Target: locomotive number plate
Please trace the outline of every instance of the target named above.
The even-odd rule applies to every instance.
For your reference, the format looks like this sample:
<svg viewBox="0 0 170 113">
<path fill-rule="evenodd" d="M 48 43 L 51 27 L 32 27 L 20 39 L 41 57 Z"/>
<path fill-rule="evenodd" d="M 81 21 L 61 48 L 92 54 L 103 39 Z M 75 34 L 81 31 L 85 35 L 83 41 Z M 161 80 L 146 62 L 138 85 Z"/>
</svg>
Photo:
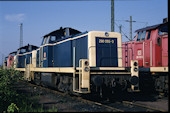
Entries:
<svg viewBox="0 0 170 113">
<path fill-rule="evenodd" d="M 99 43 L 114 43 L 114 40 L 110 39 L 99 39 Z"/>
</svg>

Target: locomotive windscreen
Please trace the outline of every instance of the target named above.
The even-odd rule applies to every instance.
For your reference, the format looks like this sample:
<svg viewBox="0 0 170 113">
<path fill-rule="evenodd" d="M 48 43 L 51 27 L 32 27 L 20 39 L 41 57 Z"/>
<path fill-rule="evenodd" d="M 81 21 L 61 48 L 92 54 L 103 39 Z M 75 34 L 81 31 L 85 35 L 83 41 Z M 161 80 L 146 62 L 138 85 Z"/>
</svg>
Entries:
<svg viewBox="0 0 170 113">
<path fill-rule="evenodd" d="M 96 37 L 96 67 L 118 67 L 118 60 L 117 45 L 117 38 L 106 38 Z"/>
</svg>

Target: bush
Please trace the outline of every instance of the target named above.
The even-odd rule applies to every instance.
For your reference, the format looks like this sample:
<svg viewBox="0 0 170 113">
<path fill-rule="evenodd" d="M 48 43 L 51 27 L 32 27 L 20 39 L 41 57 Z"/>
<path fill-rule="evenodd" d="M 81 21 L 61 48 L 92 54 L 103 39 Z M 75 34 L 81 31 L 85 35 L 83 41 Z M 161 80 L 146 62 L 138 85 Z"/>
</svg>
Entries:
<svg viewBox="0 0 170 113">
<path fill-rule="evenodd" d="M 14 70 L 14 69 L 5 70 L 1 69 L 0 72 L 0 101 L 1 99 L 0 106 L 1 107 L 0 112 L 1 112 L 5 110 L 7 110 L 8 106 L 15 101 L 15 100 L 18 95 L 16 92 L 17 91 L 13 88 L 12 87 L 13 83 L 17 81 L 19 79 L 18 74 L 19 76 L 19 72 Z"/>
<path fill-rule="evenodd" d="M 37 99 L 31 99 L 31 95 L 29 94 L 21 94 L 17 93 L 17 89 L 14 87 L 14 83 L 15 83 L 19 80 L 23 80 L 23 78 L 24 77 L 20 76 L 20 72 L 13 69 L 7 69 L 9 70 L 4 69 L 0 69 L 0 112 L 52 112 L 52 111 L 56 112 L 57 110 L 57 108 L 54 108 L 47 110 L 44 111 L 43 109 L 43 105 L 39 105 L 37 101 Z"/>
</svg>

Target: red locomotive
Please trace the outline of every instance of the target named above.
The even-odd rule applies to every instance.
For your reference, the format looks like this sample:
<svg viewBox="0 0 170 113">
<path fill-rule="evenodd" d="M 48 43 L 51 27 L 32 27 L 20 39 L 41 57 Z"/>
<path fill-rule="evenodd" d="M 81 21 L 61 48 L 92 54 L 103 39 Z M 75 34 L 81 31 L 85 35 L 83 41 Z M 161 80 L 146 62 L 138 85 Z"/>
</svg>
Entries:
<svg viewBox="0 0 170 113">
<path fill-rule="evenodd" d="M 134 41 L 131 41 L 122 43 L 122 47 L 123 65 L 125 67 L 130 67 L 130 60 L 138 60 L 139 64 L 140 80 L 140 84 L 141 86 L 145 86 L 147 87 L 142 87 L 142 89 L 149 88 L 149 86 L 153 86 L 157 89 L 163 91 L 167 91 L 168 89 L 168 18 L 165 18 L 162 24 L 155 25 L 146 27 L 141 29 L 136 30 L 137 33 Z M 151 82 L 152 80 L 152 84 L 150 84 Z"/>
<path fill-rule="evenodd" d="M 17 52 L 15 51 L 13 52 L 11 52 L 8 57 L 7 62 L 7 68 L 12 68 L 14 65 L 14 56 L 15 56 Z"/>
</svg>

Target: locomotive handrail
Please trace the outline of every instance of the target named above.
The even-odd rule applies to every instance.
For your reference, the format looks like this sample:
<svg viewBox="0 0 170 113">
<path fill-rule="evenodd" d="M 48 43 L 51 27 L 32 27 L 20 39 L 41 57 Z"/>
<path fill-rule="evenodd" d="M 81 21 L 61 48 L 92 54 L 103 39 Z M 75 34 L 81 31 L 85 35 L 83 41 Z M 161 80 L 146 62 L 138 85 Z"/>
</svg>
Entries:
<svg viewBox="0 0 170 113">
<path fill-rule="evenodd" d="M 133 50 L 132 47 L 128 47 L 128 48 L 125 47 L 122 47 L 122 49 L 125 49 L 126 50 L 127 49 L 127 50 L 131 50 L 131 55 L 130 52 L 129 52 L 130 55 L 129 56 L 132 56 L 132 59 L 131 60 L 133 60 Z M 129 58 L 128 66 L 127 67 L 130 67 L 130 57 Z M 123 53 L 123 50 L 122 50 L 122 53 Z M 126 62 L 125 60 L 124 61 Z M 122 59 L 124 59 L 122 58 Z M 125 67 L 126 67 L 126 66 Z"/>
</svg>

